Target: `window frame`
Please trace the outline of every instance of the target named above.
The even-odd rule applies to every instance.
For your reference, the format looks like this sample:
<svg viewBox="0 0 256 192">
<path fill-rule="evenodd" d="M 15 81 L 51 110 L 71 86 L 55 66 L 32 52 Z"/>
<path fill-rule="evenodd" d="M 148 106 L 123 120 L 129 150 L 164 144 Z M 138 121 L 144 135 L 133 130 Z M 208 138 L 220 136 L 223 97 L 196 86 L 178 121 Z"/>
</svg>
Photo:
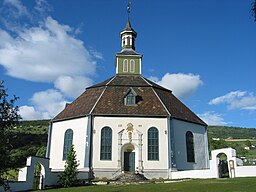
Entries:
<svg viewBox="0 0 256 192">
<path fill-rule="evenodd" d="M 124 59 L 123 64 L 123 72 L 129 72 L 129 64 L 128 59 Z"/>
<path fill-rule="evenodd" d="M 187 158 L 187 162 L 191 163 L 195 163 L 195 157 L 194 142 L 194 136 L 192 132 L 191 131 L 187 131 L 185 135 L 186 139 L 186 148 Z"/>
<path fill-rule="evenodd" d="M 135 61 L 136 60 L 132 59 L 130 61 L 130 72 L 133 73 L 135 72 Z"/>
<path fill-rule="evenodd" d="M 63 154 L 62 159 L 63 161 L 67 159 L 67 156 L 71 147 L 71 146 L 73 143 L 73 130 L 70 128 L 66 130 L 64 134 L 63 150 Z"/>
<path fill-rule="evenodd" d="M 109 127 L 106 126 L 101 129 L 100 144 L 100 160 L 110 160 L 111 162 L 112 158 L 112 129 Z"/>
<path fill-rule="evenodd" d="M 129 91 L 125 98 L 125 105 L 128 106 L 132 106 L 136 105 L 136 95 L 131 91 Z"/>
<path fill-rule="evenodd" d="M 150 127 L 147 132 L 148 134 L 148 160 L 151 161 L 159 161 L 159 130 L 155 127 Z"/>
</svg>

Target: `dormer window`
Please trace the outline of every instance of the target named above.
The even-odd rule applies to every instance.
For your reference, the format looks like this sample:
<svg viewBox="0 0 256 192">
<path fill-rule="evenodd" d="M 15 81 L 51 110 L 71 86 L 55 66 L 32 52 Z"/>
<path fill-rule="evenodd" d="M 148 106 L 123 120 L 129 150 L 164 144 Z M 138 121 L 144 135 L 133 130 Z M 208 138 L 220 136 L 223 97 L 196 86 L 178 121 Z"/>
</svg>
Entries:
<svg viewBox="0 0 256 192">
<path fill-rule="evenodd" d="M 125 95 L 124 101 L 126 106 L 132 106 L 136 105 L 136 97 L 137 95 L 135 91 L 131 88 L 127 91 L 126 97 Z"/>
</svg>

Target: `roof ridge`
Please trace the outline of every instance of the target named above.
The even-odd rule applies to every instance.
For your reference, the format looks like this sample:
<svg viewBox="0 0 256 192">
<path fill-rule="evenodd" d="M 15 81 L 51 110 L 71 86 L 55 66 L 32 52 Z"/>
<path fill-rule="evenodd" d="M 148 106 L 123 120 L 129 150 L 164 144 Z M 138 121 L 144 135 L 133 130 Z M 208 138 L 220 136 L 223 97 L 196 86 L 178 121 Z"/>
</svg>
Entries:
<svg viewBox="0 0 256 192">
<path fill-rule="evenodd" d="M 90 111 L 89 114 L 92 114 L 93 110 L 97 107 L 96 106 L 100 100 L 107 88 L 107 87 L 106 85 L 104 89 L 97 100 Z"/>
<path fill-rule="evenodd" d="M 172 116 L 166 105 L 164 104 L 162 100 L 156 92 L 153 87 L 151 87 L 155 95 L 156 95 L 160 102 L 163 106 L 167 112 L 169 116 Z"/>
<path fill-rule="evenodd" d="M 93 88 L 96 88 L 105 86 L 111 82 L 115 77 L 116 76 L 113 76 L 109 78 L 96 84 L 86 88 L 86 90 Z"/>
<path fill-rule="evenodd" d="M 172 94 L 172 91 L 160 85 L 159 85 L 156 83 L 150 80 L 149 80 L 146 78 L 142 76 L 141 76 L 146 83 L 152 87 L 159 89 L 160 89 L 171 92 Z"/>
<path fill-rule="evenodd" d="M 140 77 L 149 85 L 153 87 L 153 85 L 146 80 L 147 79 L 142 76 Z"/>
<path fill-rule="evenodd" d="M 106 87 L 107 86 L 116 78 L 116 74 L 112 79 L 108 80 L 110 81 L 106 83 Z"/>
</svg>

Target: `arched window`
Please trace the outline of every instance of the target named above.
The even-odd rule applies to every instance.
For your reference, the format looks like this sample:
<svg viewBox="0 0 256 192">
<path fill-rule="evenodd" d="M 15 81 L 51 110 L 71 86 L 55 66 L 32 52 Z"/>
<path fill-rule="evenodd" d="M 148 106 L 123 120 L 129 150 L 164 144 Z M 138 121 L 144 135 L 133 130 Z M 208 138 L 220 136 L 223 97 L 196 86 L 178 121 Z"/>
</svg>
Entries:
<svg viewBox="0 0 256 192">
<path fill-rule="evenodd" d="M 123 38 L 122 41 L 122 48 L 125 44 L 125 38 Z"/>
<path fill-rule="evenodd" d="M 72 144 L 73 140 L 73 133 L 72 129 L 67 129 L 64 136 L 64 140 L 63 153 L 63 160 L 66 160 L 67 156 L 68 153 Z"/>
<path fill-rule="evenodd" d="M 153 127 L 151 127 L 150 129 L 149 127 L 148 134 L 148 160 L 159 160 L 159 133 L 157 128 Z"/>
<path fill-rule="evenodd" d="M 130 61 L 130 72 L 133 73 L 135 72 L 135 62 L 132 58 Z"/>
<path fill-rule="evenodd" d="M 130 46 L 130 37 L 128 35 L 127 40 L 127 45 Z"/>
<path fill-rule="evenodd" d="M 100 160 L 111 160 L 112 156 L 112 129 L 108 127 L 104 127 L 103 129 L 102 127 L 101 134 L 101 141 L 100 156 Z"/>
<path fill-rule="evenodd" d="M 123 72 L 128 72 L 128 60 L 126 58 L 123 62 Z"/>
<path fill-rule="evenodd" d="M 187 158 L 187 162 L 195 162 L 194 151 L 194 144 L 193 133 L 191 131 L 187 131 L 186 134 L 186 142 Z"/>
</svg>

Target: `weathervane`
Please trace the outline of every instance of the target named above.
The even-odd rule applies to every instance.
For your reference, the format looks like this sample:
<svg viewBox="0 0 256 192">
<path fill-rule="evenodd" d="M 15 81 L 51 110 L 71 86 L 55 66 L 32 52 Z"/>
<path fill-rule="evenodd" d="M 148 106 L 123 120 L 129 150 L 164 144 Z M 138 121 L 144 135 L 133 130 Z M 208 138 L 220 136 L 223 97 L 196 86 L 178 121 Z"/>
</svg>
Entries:
<svg viewBox="0 0 256 192">
<path fill-rule="evenodd" d="M 127 10 L 128 18 L 129 20 L 131 10 L 131 6 L 132 2 L 130 1 L 128 1 L 127 4 Z"/>
</svg>

